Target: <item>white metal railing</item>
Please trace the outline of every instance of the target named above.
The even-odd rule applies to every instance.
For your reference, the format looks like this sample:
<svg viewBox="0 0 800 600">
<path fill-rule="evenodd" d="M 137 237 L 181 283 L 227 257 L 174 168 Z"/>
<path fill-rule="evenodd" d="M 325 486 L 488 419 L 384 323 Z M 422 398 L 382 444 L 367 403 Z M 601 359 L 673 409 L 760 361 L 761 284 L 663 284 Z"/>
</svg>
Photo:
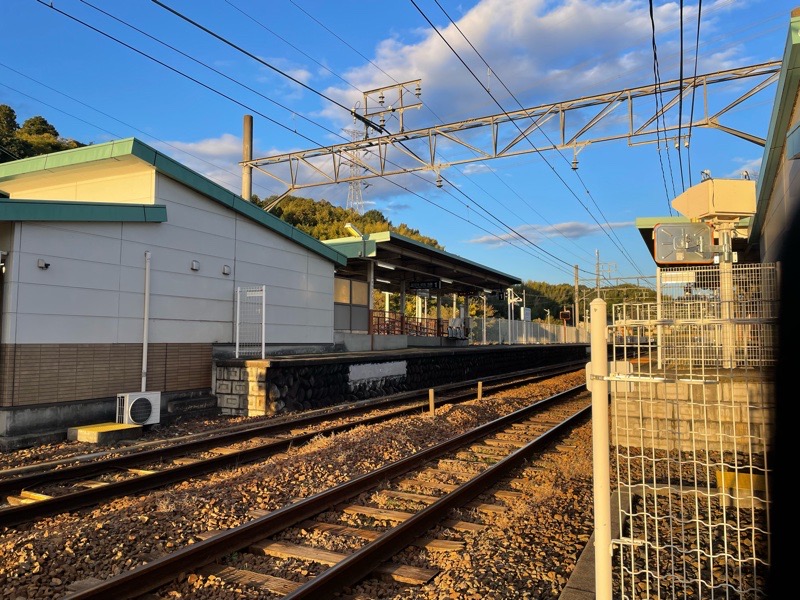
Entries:
<svg viewBox="0 0 800 600">
<path fill-rule="evenodd" d="M 658 303 L 613 306 L 613 325 L 597 324 L 608 332 L 614 355 L 627 357 L 609 362 L 607 375 L 592 377 L 591 384 L 606 383 L 611 399 L 610 424 L 610 479 L 614 484 L 613 502 L 620 529 L 610 532 L 607 505 L 597 504 L 608 498 L 608 487 L 595 490 L 596 525 L 607 535 L 596 555 L 612 557 L 613 592 L 599 563 L 596 575 L 598 598 L 642 599 L 705 598 L 765 598 L 770 558 L 769 436 L 773 426 L 775 348 L 778 307 L 777 265 L 726 265 L 703 267 L 659 269 Z M 600 373 L 607 359 L 605 347 L 592 348 L 592 373 Z"/>
<path fill-rule="evenodd" d="M 265 359 L 266 299 L 266 285 L 254 287 L 237 287 L 235 299 L 236 310 L 235 319 L 235 357 L 258 356 Z"/>
<path fill-rule="evenodd" d="M 563 324 L 532 321 L 511 320 L 500 318 L 484 318 L 470 317 L 470 344 L 480 345 L 487 344 L 546 344 L 569 343 L 589 343 L 589 331 L 583 327 L 564 326 Z"/>
</svg>

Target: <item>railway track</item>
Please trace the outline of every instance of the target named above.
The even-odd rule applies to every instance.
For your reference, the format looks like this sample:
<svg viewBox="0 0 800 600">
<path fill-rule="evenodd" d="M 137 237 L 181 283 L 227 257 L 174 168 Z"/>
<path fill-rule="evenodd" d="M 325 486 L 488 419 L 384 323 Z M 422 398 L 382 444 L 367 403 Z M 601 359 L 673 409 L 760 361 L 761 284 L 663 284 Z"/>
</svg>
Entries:
<svg viewBox="0 0 800 600">
<path fill-rule="evenodd" d="M 240 427 L 194 436 L 169 445 L 108 456 L 93 454 L 86 457 L 70 457 L 66 466 L 62 461 L 16 470 L 12 473 L 0 472 L 0 496 L 7 499 L 8 505 L 0 508 L 0 526 L 14 526 L 43 517 L 97 504 L 117 497 L 139 493 L 177 483 L 222 469 L 264 459 L 305 443 L 319 435 L 327 435 L 405 415 L 417 413 L 429 407 L 429 400 L 421 401 L 420 392 L 409 392 L 366 402 L 248 427 Z M 483 380 L 491 384 L 483 389 L 488 393 L 541 380 L 575 370 L 584 364 L 568 363 Z M 438 388 L 437 406 L 474 399 L 477 380 Z M 323 426 L 333 419 L 346 419 L 342 424 Z M 375 411 L 381 411 L 375 415 L 358 416 Z"/>
<path fill-rule="evenodd" d="M 200 541 L 102 582 L 87 582 L 67 597 L 73 600 L 95 598 L 132 598 L 171 584 L 179 573 L 210 575 L 286 599 L 311 598 L 331 598 L 339 590 L 373 574 L 420 586 L 438 574 L 436 569 L 394 562 L 391 558 L 413 544 L 432 551 L 457 552 L 464 544 L 452 538 L 462 532 L 477 532 L 486 525 L 450 516 L 454 508 L 482 513 L 504 511 L 503 500 L 514 499 L 515 493 L 508 483 L 522 465 L 553 444 L 575 426 L 588 421 L 591 405 L 582 385 L 537 402 L 457 436 L 331 488 L 270 512 L 251 511 L 252 520 L 226 531 L 208 531 Z M 259 556 L 306 562 L 304 581 L 288 579 L 251 569 L 248 565 L 260 562 Z M 346 539 L 347 552 L 336 552 L 313 545 L 313 536 L 322 534 Z M 475 500 L 490 492 L 496 501 Z"/>
</svg>

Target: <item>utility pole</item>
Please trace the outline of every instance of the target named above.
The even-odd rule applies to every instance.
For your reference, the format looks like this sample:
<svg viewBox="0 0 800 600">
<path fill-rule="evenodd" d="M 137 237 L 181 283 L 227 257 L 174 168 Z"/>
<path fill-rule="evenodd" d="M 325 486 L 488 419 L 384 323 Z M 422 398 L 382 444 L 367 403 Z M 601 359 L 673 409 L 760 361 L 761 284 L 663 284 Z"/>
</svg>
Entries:
<svg viewBox="0 0 800 600">
<path fill-rule="evenodd" d="M 600 298 L 600 267 L 599 250 L 596 249 L 595 254 L 596 252 L 596 261 L 595 276 L 596 298 Z"/>
<path fill-rule="evenodd" d="M 251 201 L 252 195 L 252 175 L 253 165 L 248 161 L 252 161 L 253 125 L 252 115 L 244 115 L 243 124 L 243 148 L 242 185 L 242 198 L 247 201 Z"/>
<path fill-rule="evenodd" d="M 573 323 L 577 330 L 579 323 L 579 315 L 578 311 L 579 305 L 579 266 L 574 264 L 574 292 Z"/>
</svg>

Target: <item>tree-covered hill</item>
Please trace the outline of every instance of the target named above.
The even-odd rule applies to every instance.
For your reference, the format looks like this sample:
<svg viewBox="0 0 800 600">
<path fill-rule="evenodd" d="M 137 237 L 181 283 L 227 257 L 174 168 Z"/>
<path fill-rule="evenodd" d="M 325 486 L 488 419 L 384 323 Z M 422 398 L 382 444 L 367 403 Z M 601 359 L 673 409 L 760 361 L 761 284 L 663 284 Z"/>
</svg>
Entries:
<svg viewBox="0 0 800 600">
<path fill-rule="evenodd" d="M 34 116 L 24 121 L 22 125 L 18 124 L 16 112 L 12 107 L 2 104 L 0 108 L 0 163 L 85 146 L 86 144 L 74 140 L 61 137 L 57 129 L 42 116 Z"/>
</svg>

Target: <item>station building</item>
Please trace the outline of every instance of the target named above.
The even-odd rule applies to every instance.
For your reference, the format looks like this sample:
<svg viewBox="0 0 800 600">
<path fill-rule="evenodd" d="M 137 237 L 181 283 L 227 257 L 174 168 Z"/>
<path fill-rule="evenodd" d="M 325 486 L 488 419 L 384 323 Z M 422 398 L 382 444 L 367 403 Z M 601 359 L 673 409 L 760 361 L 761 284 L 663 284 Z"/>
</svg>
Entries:
<svg viewBox="0 0 800 600">
<path fill-rule="evenodd" d="M 117 394 L 147 388 L 185 397 L 207 393 L 211 385 L 213 344 L 231 342 L 235 286 L 265 284 L 270 287 L 265 334 L 279 344 L 333 344 L 333 296 L 335 267 L 347 264 L 345 256 L 135 139 L 126 139 L 0 165 L 0 248 L 3 260 L 0 290 L 0 436 L 21 435 L 45 424 L 73 423 L 77 413 L 86 421 L 105 413 Z"/>
<path fill-rule="evenodd" d="M 323 392 L 272 383 L 265 374 L 270 361 L 264 355 L 247 360 L 235 356 L 240 290 L 263 289 L 260 336 L 270 355 L 334 353 L 466 345 L 466 299 L 520 283 L 520 279 L 390 232 L 320 242 L 140 141 L 132 138 L 0 164 L 0 447 L 18 447 L 47 439 L 49 431 L 61 438 L 70 426 L 116 420 L 121 395 L 154 390 L 155 415 L 205 410 L 245 415 L 268 414 L 294 400 L 292 392 L 312 394 Z M 406 293 L 424 295 L 439 307 L 436 319 L 408 315 L 373 306 L 373 291 L 399 294 L 404 307 Z M 441 296 L 458 308 L 458 313 L 441 314 Z M 278 388 L 284 396 L 270 407 L 269 392 Z M 304 376 L 289 368 L 282 370 L 295 383 Z M 299 399 L 287 408 L 305 407 Z"/>
</svg>

